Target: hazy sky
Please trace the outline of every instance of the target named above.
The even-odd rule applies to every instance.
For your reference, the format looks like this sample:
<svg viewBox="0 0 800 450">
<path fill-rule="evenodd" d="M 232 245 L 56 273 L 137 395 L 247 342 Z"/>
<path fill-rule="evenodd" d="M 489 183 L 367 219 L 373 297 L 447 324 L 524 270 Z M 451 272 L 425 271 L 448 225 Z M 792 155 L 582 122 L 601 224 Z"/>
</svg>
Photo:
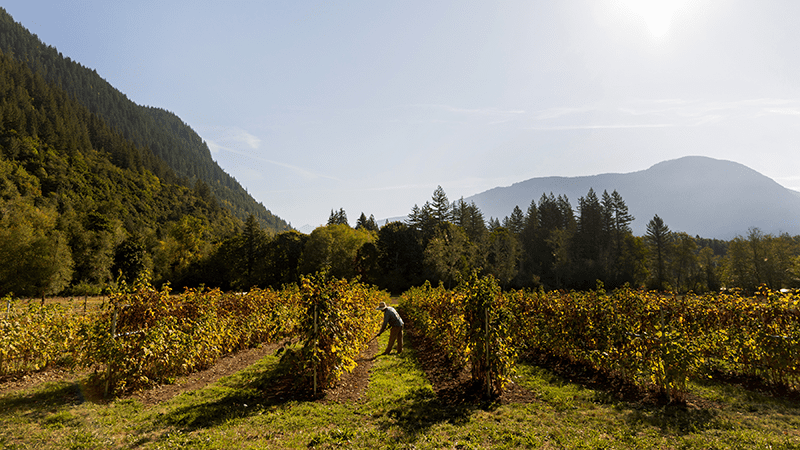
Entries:
<svg viewBox="0 0 800 450">
<path fill-rule="evenodd" d="M 156 106 L 176 113 L 207 142 L 216 161 L 267 208 L 296 227 L 325 223 L 332 209 L 344 208 L 352 225 L 361 212 L 380 218 L 407 215 L 414 204 L 422 205 L 440 184 L 452 200 L 535 177 L 589 175 L 643 170 L 660 161 L 694 154 L 741 162 L 791 189 L 800 189 L 800 2 L 757 0 L 638 1 L 634 0 L 540 1 L 239 1 L 73 1 L 5 0 L 1 6 L 47 44 L 98 73 L 138 104 Z"/>
</svg>

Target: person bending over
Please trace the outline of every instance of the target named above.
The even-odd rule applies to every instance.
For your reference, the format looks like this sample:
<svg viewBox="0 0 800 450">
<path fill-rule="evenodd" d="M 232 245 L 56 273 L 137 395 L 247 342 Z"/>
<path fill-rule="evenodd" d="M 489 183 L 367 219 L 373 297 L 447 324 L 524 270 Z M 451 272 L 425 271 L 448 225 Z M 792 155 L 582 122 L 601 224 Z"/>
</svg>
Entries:
<svg viewBox="0 0 800 450">
<path fill-rule="evenodd" d="M 404 323 L 397 311 L 392 307 L 386 305 L 385 302 L 381 302 L 376 309 L 377 310 L 383 311 L 384 317 L 382 326 L 375 338 L 381 335 L 386 330 L 387 326 L 390 327 L 390 332 L 389 341 L 385 351 L 384 350 L 383 355 L 388 355 L 391 351 L 396 341 L 397 343 L 397 352 L 398 354 L 402 353 L 403 347 L 403 331 Z"/>
</svg>

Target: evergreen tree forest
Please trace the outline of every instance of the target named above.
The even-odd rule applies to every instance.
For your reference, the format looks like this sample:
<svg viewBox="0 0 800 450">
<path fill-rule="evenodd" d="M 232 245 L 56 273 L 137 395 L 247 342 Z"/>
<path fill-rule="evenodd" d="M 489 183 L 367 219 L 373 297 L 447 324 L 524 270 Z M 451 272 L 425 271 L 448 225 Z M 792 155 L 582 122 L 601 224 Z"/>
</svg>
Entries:
<svg viewBox="0 0 800 450">
<path fill-rule="evenodd" d="M 212 158 L 208 146 L 192 129 L 173 113 L 157 108 L 137 105 L 99 76 L 95 70 L 91 70 L 63 55 L 53 47 L 44 44 L 37 37 L 15 21 L 4 9 L 0 7 L 0 50 L 26 65 L 48 83 L 58 87 L 108 125 L 108 127 L 142 150 L 140 157 L 142 163 L 159 178 L 190 187 L 198 183 L 215 197 L 220 205 L 242 221 L 251 215 L 265 228 L 277 232 L 289 230 L 290 226 L 253 199 L 235 179 L 223 171 Z"/>
</svg>

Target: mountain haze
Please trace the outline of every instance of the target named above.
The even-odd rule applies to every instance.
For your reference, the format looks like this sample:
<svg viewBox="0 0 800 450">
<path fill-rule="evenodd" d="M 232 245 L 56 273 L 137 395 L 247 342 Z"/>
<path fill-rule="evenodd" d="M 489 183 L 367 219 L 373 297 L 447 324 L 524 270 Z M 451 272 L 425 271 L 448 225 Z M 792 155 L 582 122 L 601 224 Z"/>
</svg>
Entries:
<svg viewBox="0 0 800 450">
<path fill-rule="evenodd" d="M 672 230 L 708 238 L 730 239 L 738 235 L 745 236 L 749 227 L 758 227 L 763 233 L 800 235 L 800 193 L 785 188 L 773 180 L 739 163 L 698 156 L 688 156 L 679 159 L 661 162 L 645 170 L 623 174 L 614 173 L 577 177 L 548 177 L 534 178 L 505 187 L 498 187 L 464 199 L 468 202 L 474 202 L 487 217 L 503 218 L 510 215 L 515 205 L 525 211 L 532 201 L 538 202 L 542 194 L 566 195 L 574 208 L 591 187 L 600 197 L 605 190 L 611 193 L 614 189 L 621 195 L 635 219 L 631 226 L 635 235 L 644 235 L 647 224 L 657 213 Z"/>
</svg>

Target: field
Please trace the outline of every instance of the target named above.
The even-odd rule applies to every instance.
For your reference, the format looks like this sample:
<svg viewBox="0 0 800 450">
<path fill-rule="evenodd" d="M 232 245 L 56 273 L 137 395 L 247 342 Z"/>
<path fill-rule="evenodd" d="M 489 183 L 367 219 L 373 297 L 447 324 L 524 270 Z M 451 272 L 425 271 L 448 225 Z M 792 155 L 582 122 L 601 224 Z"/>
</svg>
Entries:
<svg viewBox="0 0 800 450">
<path fill-rule="evenodd" d="M 49 363 L 43 369 L 23 371 L 0 379 L 0 448 L 136 449 L 197 448 L 437 448 L 458 449 L 481 448 L 650 448 L 683 449 L 731 448 L 800 449 L 800 396 L 796 388 L 767 383 L 763 377 L 744 374 L 714 372 L 712 377 L 693 372 L 676 399 L 653 386 L 600 369 L 590 361 L 529 349 L 521 351 L 504 387 L 488 398 L 482 385 L 473 381 L 470 365 L 453 365 L 453 343 L 424 335 L 420 315 L 401 309 L 441 294 L 448 296 L 460 293 L 427 291 L 393 299 L 407 319 L 406 345 L 403 354 L 379 355 L 388 341 L 388 333 L 358 348 L 364 350 L 352 358 L 355 367 L 340 378 L 332 377 L 316 396 L 301 378 L 297 359 L 283 355 L 303 355 L 303 343 L 295 339 L 287 348 L 278 342 L 283 339 L 262 339 L 263 344 L 249 345 L 226 352 L 200 368 L 168 377 L 169 383 L 158 383 L 149 371 L 134 372 L 128 384 L 118 384 L 114 395 L 104 396 L 102 367 Z M 315 299 L 346 291 L 348 302 L 360 298 L 364 305 L 377 303 L 356 285 L 312 283 L 282 299 Z M 184 303 L 193 305 L 192 315 L 216 305 L 229 305 L 230 297 L 209 293 L 187 293 L 180 305 L 181 322 L 191 322 Z M 257 314 L 260 300 L 274 301 L 276 293 L 256 293 L 246 301 Z M 174 299 L 150 292 L 150 303 L 165 302 L 164 310 L 176 314 Z M 374 322 L 352 337 L 364 342 L 374 329 Z M 489 291 L 482 282 L 472 285 L 475 298 Z M 183 327 L 203 344 L 209 339 L 196 334 L 197 327 Z M 150 319 L 154 336 L 160 336 L 156 320 Z M 323 316 L 327 305 L 321 300 L 316 303 Z M 369 308 L 374 319 L 377 324 L 381 314 Z M 230 324 L 229 319 L 219 315 L 219 324 Z M 196 322 L 209 325 L 206 315 Z M 615 293 L 604 301 L 618 301 Z M 596 297 L 585 297 L 597 305 Z"/>
<path fill-rule="evenodd" d="M 732 380 L 691 385 L 691 399 L 683 404 L 663 404 L 644 392 L 628 391 L 601 377 L 571 365 L 548 360 L 519 364 L 515 386 L 498 400 L 483 403 L 463 376 L 450 376 L 428 343 L 408 332 L 406 349 L 402 355 L 376 356 L 388 337 L 386 333 L 359 357 L 359 369 L 320 399 L 308 399 L 291 389 L 291 377 L 274 354 L 274 347 L 248 350 L 222 360 L 209 370 L 182 378 L 172 385 L 105 401 L 85 385 L 86 373 L 57 372 L 32 375 L 26 380 L 0 384 L 0 448 L 154 448 L 582 448 L 800 448 L 800 399 Z"/>
</svg>

